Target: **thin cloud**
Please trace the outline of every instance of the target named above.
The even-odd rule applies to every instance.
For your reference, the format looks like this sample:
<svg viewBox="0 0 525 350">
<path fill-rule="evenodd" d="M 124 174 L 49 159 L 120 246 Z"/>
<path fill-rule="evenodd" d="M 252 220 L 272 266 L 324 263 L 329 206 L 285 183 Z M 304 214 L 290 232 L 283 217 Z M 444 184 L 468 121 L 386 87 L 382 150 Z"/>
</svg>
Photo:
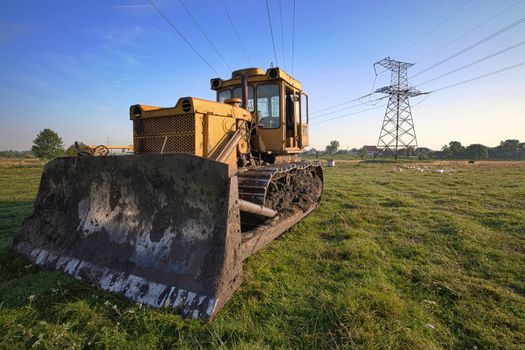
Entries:
<svg viewBox="0 0 525 350">
<path fill-rule="evenodd" d="M 0 23 L 0 43 L 4 43 L 9 41 L 13 38 L 17 36 L 21 35 L 25 33 L 29 30 L 29 28 L 18 24 L 8 23 Z"/>
<path fill-rule="evenodd" d="M 116 5 L 113 7 L 116 11 L 126 15 L 140 16 L 149 14 L 151 11 L 149 5 L 145 4 L 124 4 L 120 5 Z"/>
</svg>

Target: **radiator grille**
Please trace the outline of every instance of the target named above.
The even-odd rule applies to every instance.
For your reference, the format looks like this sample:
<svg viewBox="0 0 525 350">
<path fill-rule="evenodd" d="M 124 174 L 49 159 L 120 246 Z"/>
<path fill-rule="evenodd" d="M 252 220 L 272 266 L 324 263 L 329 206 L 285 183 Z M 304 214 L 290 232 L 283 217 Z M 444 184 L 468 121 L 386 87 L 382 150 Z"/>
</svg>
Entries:
<svg viewBox="0 0 525 350">
<path fill-rule="evenodd" d="M 195 114 L 184 114 L 164 117 L 134 120 L 134 153 L 139 154 L 179 153 L 187 153 L 194 154 L 195 150 Z"/>
</svg>

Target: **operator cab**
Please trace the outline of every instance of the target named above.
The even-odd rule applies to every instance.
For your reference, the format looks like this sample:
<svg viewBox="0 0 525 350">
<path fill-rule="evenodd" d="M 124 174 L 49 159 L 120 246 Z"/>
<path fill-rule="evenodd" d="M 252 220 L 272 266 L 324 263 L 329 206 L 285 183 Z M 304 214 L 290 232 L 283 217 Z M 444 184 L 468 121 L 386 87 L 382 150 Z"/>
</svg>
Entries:
<svg viewBox="0 0 525 350">
<path fill-rule="evenodd" d="M 247 81 L 248 90 L 246 108 L 251 113 L 255 123 L 259 125 L 256 132 L 260 143 L 262 143 L 264 151 L 271 154 L 293 154 L 300 153 L 309 143 L 308 114 L 308 97 L 302 90 L 302 85 L 280 68 L 270 68 L 265 72 L 258 67 L 233 71 L 231 79 L 225 80 L 218 78 L 211 79 L 211 88 L 217 92 L 217 101 L 222 103 L 231 98 L 242 98 L 242 81 L 243 75 Z"/>
</svg>

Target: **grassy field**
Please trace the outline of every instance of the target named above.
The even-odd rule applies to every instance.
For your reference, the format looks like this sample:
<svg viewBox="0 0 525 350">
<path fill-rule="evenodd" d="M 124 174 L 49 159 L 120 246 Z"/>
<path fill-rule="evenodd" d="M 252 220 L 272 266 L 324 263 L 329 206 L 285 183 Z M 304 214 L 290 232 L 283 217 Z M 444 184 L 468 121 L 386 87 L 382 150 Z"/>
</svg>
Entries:
<svg viewBox="0 0 525 350">
<path fill-rule="evenodd" d="M 131 349 L 192 348 L 270 349 L 279 348 L 382 349 L 525 349 L 525 163 L 521 162 L 439 162 L 409 163 L 338 161 L 335 168 L 325 168 L 325 193 L 321 208 L 266 249 L 249 258 L 245 267 L 245 281 L 239 291 L 211 324 L 185 320 L 167 310 L 157 310 L 140 306 L 108 293 L 97 291 L 60 273 L 45 271 L 10 253 L 10 246 L 23 218 L 31 212 L 42 168 L 40 164 L 16 163 L 0 167 L 0 349 L 32 348 L 50 349 L 89 348 L 127 348 Z"/>
</svg>

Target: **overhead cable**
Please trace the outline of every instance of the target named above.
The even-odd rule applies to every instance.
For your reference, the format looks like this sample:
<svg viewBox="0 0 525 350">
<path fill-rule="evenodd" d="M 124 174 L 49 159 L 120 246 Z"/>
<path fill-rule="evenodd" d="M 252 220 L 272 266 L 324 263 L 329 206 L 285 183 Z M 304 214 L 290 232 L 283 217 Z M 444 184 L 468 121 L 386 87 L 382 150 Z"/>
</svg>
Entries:
<svg viewBox="0 0 525 350">
<path fill-rule="evenodd" d="M 164 15 L 160 9 L 156 6 L 152 0 L 148 0 L 151 5 L 159 14 L 170 26 L 186 43 L 201 59 L 202 61 L 206 63 L 211 70 L 218 76 L 220 76 L 220 75 L 215 69 L 199 52 L 191 43 L 175 26 L 170 20 L 167 16 Z"/>
<path fill-rule="evenodd" d="M 511 29 L 524 22 L 525 22 L 525 18 L 522 18 L 509 25 L 497 31 L 469 46 L 449 56 L 413 75 L 412 77 L 415 77 L 424 73 L 442 64 L 447 62 L 456 57 L 478 46 Z"/>
<path fill-rule="evenodd" d="M 490 17 L 481 23 L 472 28 L 455 39 L 447 43 L 436 50 L 426 55 L 417 61 L 419 64 L 424 61 L 433 56 L 447 47 L 460 40 L 466 36 L 484 25 L 489 22 L 493 19 L 508 11 L 520 3 L 521 3 L 525 0 L 519 0 L 507 7 L 501 11 Z"/>
<path fill-rule="evenodd" d="M 328 112 L 318 115 L 314 116 L 309 119 L 316 119 L 324 117 L 330 115 L 348 110 L 353 108 L 362 106 L 363 104 L 369 106 L 374 106 L 378 104 L 378 103 L 386 98 L 390 97 L 387 95 L 388 96 L 384 96 L 371 100 L 367 101 L 367 103 L 362 102 L 359 98 L 355 100 L 360 103 L 353 105 L 337 110 Z"/>
<path fill-rule="evenodd" d="M 446 22 L 465 7 L 465 6 L 471 2 L 473 1 L 471 0 L 467 0 L 454 11 L 446 17 L 435 26 L 428 31 L 411 44 L 400 53 L 400 54 L 406 52 L 420 42 Z"/>
<path fill-rule="evenodd" d="M 358 111 L 353 113 L 348 114 L 332 118 L 319 121 L 320 122 L 315 123 L 315 125 L 317 125 L 331 121 L 343 118 L 347 118 L 347 117 L 362 113 L 377 109 L 382 108 L 386 106 L 386 104 L 382 104 L 380 105 L 363 110 Z"/>
<path fill-rule="evenodd" d="M 474 81 L 490 76 L 494 75 L 510 70 L 514 69 L 518 67 L 523 66 L 525 65 L 525 61 L 523 61 L 516 64 L 499 69 L 488 73 L 471 78 L 463 81 L 459 82 L 440 88 L 439 88 L 429 92 L 433 93 L 437 92 L 454 87 L 468 83 Z"/>
<path fill-rule="evenodd" d="M 282 7 L 281 0 L 279 0 L 279 6 L 280 20 L 281 38 L 282 53 L 283 59 L 283 66 L 285 70 L 286 68 L 285 52 L 284 41 L 284 33 L 283 24 Z"/>
<path fill-rule="evenodd" d="M 448 72 L 428 80 L 421 83 L 416 84 L 416 86 L 418 86 L 423 85 L 454 73 L 477 64 L 494 57 L 509 51 L 525 44 L 525 40 L 521 42 L 513 45 L 494 53 L 477 60 L 465 65 Z"/>
<path fill-rule="evenodd" d="M 310 113 L 311 115 L 331 109 L 337 107 L 353 102 L 355 102 L 361 99 L 369 96 L 373 94 L 374 93 L 369 93 L 371 94 L 367 94 L 360 97 L 345 101 L 344 102 L 333 105 L 330 106 Z"/>
<path fill-rule="evenodd" d="M 275 47 L 275 43 L 272 26 L 270 14 L 269 5 L 268 0 L 266 0 L 266 5 L 267 13 L 269 24 L 271 36 L 273 50 L 274 54 L 275 62 L 275 66 L 278 66 L 277 56 Z"/>
<path fill-rule="evenodd" d="M 294 76 L 294 65 L 295 37 L 295 21 L 296 5 L 296 1 L 294 0 L 293 3 L 293 7 L 292 26 L 292 69 L 291 67 L 292 72 L 292 76 Z"/>
<path fill-rule="evenodd" d="M 246 58 L 250 65 L 251 67 L 252 65 L 251 61 L 250 59 L 245 48 L 239 35 L 235 25 L 227 8 L 224 2 L 224 0 L 220 0 L 225 11 L 227 15 L 227 17 L 232 27 L 238 41 L 243 51 Z"/>
<path fill-rule="evenodd" d="M 219 51 L 207 34 L 201 26 L 197 21 L 189 9 L 183 1 L 184 0 L 179 0 L 179 1 L 194 23 L 212 47 L 223 62 L 230 72 L 232 69 L 228 64 L 223 56 Z"/>
</svg>

